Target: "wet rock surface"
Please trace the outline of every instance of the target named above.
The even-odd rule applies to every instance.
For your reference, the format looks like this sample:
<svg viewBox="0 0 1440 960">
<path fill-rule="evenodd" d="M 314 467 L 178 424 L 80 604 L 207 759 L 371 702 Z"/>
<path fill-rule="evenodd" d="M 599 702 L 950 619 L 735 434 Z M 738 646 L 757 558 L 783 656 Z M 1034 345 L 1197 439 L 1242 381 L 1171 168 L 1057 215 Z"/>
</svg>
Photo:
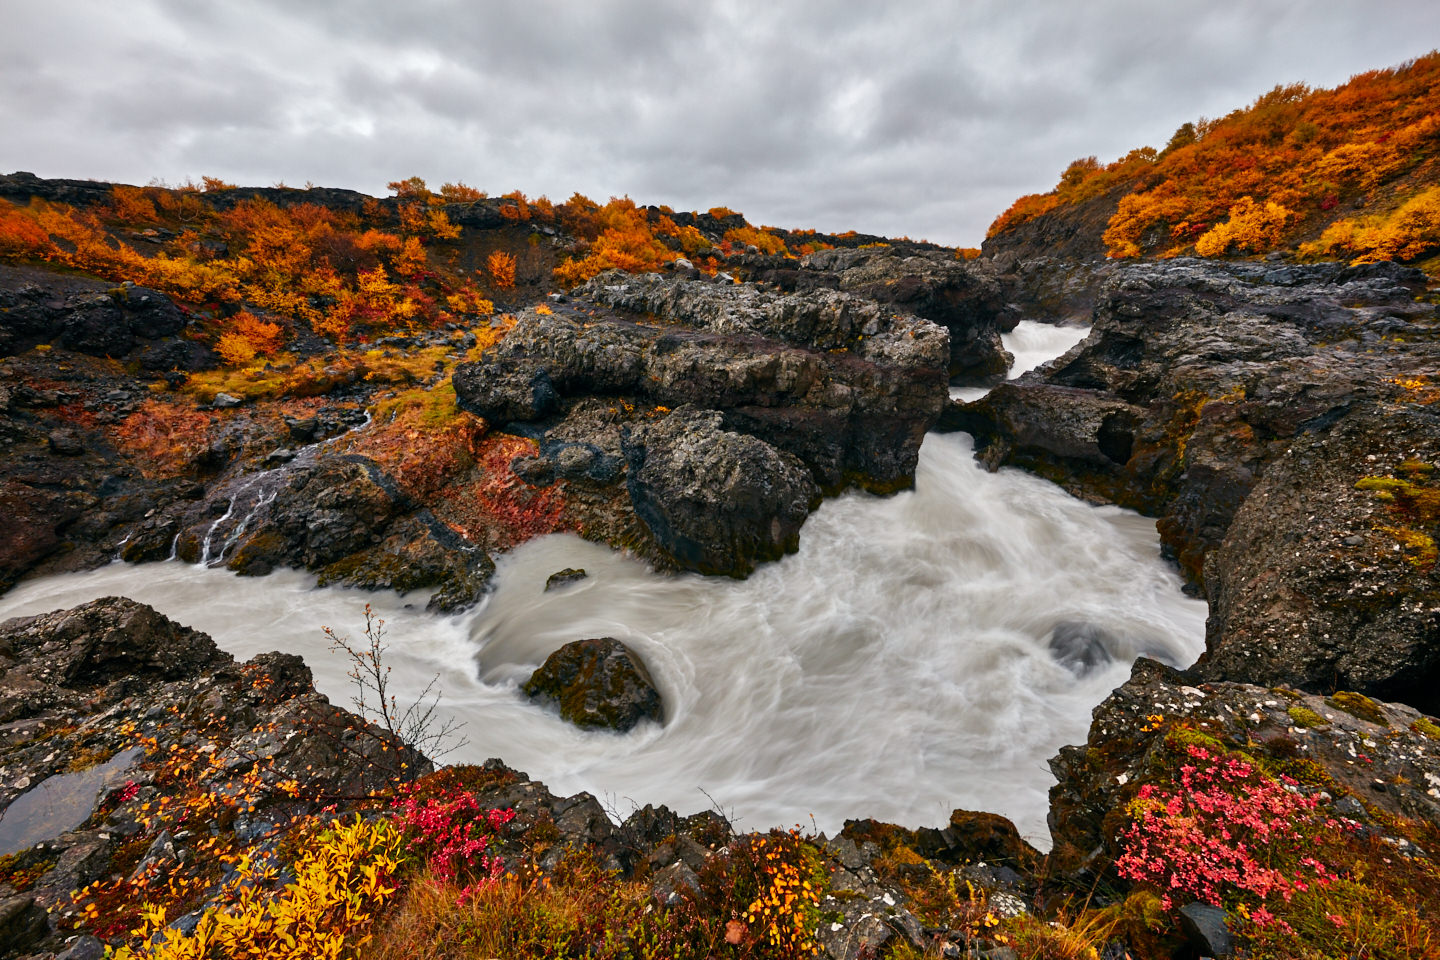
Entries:
<svg viewBox="0 0 1440 960">
<path fill-rule="evenodd" d="M 1419 272 L 1391 264 L 1305 266 L 1176 260 L 1116 267 L 1098 290 L 1092 334 L 1066 356 L 963 407 L 951 421 L 975 434 L 982 463 L 1023 465 L 1091 501 L 1120 503 L 1156 516 L 1165 550 L 1213 604 L 1201 672 L 1210 678 L 1294 683 L 1313 689 L 1349 688 L 1434 709 L 1440 608 L 1430 547 L 1438 530 L 1429 501 L 1433 470 L 1440 461 L 1440 427 L 1431 372 L 1440 368 L 1440 324 Z"/>
<path fill-rule="evenodd" d="M 663 702 L 646 665 L 635 651 L 613 637 L 572 641 L 551 654 L 522 687 L 524 694 L 539 703 L 556 705 L 564 719 L 582 728 L 600 727 L 626 733 L 643 719 L 664 723 Z"/>
</svg>

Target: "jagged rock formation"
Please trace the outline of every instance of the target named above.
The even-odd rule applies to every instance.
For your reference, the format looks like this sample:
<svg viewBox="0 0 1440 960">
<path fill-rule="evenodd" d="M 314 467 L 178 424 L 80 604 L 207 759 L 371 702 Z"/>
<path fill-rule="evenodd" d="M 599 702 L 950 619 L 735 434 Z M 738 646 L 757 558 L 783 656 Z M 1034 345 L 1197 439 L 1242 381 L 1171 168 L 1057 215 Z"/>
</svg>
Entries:
<svg viewBox="0 0 1440 960">
<path fill-rule="evenodd" d="M 1427 506 L 1440 453 L 1440 421 L 1425 385 L 1440 362 L 1440 324 L 1419 272 L 1385 263 L 1361 267 L 1234 264 L 1178 260 L 1119 267 L 1099 290 L 1093 332 L 1084 343 L 1042 370 L 1000 386 L 951 421 L 975 433 L 979 458 L 992 468 L 1008 463 L 1027 467 L 1094 501 L 1119 503 L 1158 516 L 1162 542 L 1191 581 L 1213 601 L 1201 672 L 1209 678 L 1292 683 L 1311 689 L 1349 688 L 1435 710 L 1440 604 L 1434 573 L 1435 511 Z M 1399 499 L 1381 488 L 1398 485 Z"/>
<path fill-rule="evenodd" d="M 1000 333 L 1010 331 L 1023 315 L 1012 304 L 1008 291 L 988 262 L 956 260 L 950 252 L 909 250 L 881 244 L 867 248 L 822 250 L 796 260 L 752 255 L 737 258 L 729 265 L 745 278 L 772 285 L 786 294 L 812 294 L 825 291 L 841 291 L 870 299 L 889 308 L 912 313 L 946 328 L 950 335 L 949 375 L 958 383 L 987 383 L 1002 379 L 1011 361 L 1000 340 Z"/>
<path fill-rule="evenodd" d="M 623 475 L 630 509 L 643 525 L 651 556 L 680 568 L 743 576 L 759 563 L 796 549 L 799 526 L 822 492 L 835 492 L 849 484 L 889 492 L 911 484 L 920 442 L 944 405 L 947 336 L 932 323 L 887 310 L 872 300 L 830 290 L 807 296 L 772 294 L 755 287 L 613 273 L 598 277 L 576 292 L 581 299 L 522 314 L 513 330 L 478 362 L 459 366 L 453 379 L 460 406 L 487 420 L 538 438 L 542 457 L 516 466 L 526 479 L 542 485 L 563 476 L 571 485 L 617 492 Z M 598 415 L 597 403 L 609 403 L 610 419 Z"/>
</svg>

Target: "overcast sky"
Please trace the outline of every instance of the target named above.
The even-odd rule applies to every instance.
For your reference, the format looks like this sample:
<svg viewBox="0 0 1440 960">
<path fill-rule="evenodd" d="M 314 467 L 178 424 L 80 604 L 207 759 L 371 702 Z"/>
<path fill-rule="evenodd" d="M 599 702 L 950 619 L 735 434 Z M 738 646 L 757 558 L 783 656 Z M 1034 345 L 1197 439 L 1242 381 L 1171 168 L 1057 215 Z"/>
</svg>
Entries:
<svg viewBox="0 0 1440 960">
<path fill-rule="evenodd" d="M 578 191 L 602 201 L 613 194 L 687 210 L 726 204 L 762 224 L 909 236 L 977 246 L 989 222 L 1021 193 L 1048 190 L 1071 159 L 1092 153 L 1107 161 L 1139 145 L 1161 146 L 1184 121 L 1225 114 L 1282 81 L 1331 86 L 1362 70 L 1396 64 L 1440 46 L 1440 1 L 1299 2 L 1292 0 L 1099 0 L 704 2 L 689 0 L 446 2 L 358 0 L 4 0 L 0 47 L 0 171 L 141 183 L 216 176 L 245 185 L 339 185 L 383 196 L 389 180 L 417 174 L 436 186 L 456 179 L 496 194 L 517 188 L 561 200 Z"/>
</svg>

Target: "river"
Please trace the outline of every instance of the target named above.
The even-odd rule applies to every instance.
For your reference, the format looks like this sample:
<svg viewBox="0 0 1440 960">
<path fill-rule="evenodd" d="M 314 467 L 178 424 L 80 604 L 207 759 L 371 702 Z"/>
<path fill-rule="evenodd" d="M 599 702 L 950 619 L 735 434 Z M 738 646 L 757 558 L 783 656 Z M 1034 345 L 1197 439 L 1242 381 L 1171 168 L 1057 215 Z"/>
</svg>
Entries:
<svg viewBox="0 0 1440 960">
<path fill-rule="evenodd" d="M 413 696 L 437 673 L 443 693 L 440 713 L 463 722 L 469 743 L 446 758 L 453 763 L 499 757 L 562 793 L 590 790 L 619 818 L 644 803 L 665 803 L 683 813 L 716 806 L 746 830 L 798 824 L 835 832 L 846 818 L 872 817 L 911 826 L 942 825 L 954 807 L 994 811 L 1012 818 L 1028 840 L 1046 849 L 1047 760 L 1063 744 L 1084 741 L 1091 709 L 1128 676 L 1129 662 L 1142 653 L 1185 666 L 1202 651 L 1206 605 L 1182 595 L 1179 577 L 1161 559 L 1153 521 L 1119 508 L 1089 506 L 1047 482 L 1012 468 L 988 474 L 975 463 L 967 434 L 934 435 L 922 446 L 915 489 L 885 499 L 854 492 L 826 501 L 804 524 L 799 552 L 738 581 L 657 574 L 633 558 L 566 534 L 540 538 L 498 559 L 494 590 L 477 609 L 457 616 L 428 615 L 422 597 L 315 587 L 312 576 L 289 570 L 254 579 L 176 561 L 138 566 L 122 565 L 25 582 L 0 598 L 0 619 L 70 606 L 104 595 L 127 595 L 206 632 L 239 659 L 273 649 L 301 654 L 314 671 L 318 688 L 338 704 L 350 699 L 346 662 L 330 650 L 320 627 L 359 634 L 366 601 L 385 619 L 396 689 Z M 645 658 L 666 701 L 667 723 L 643 724 L 627 735 L 579 731 L 524 699 L 517 687 L 549 653 L 571 639 L 617 636 Z M 1005 338 L 1018 372 L 1067 350 L 1085 331 L 1025 322 Z M 563 567 L 584 567 L 588 579 L 545 593 L 545 578 Z"/>
</svg>

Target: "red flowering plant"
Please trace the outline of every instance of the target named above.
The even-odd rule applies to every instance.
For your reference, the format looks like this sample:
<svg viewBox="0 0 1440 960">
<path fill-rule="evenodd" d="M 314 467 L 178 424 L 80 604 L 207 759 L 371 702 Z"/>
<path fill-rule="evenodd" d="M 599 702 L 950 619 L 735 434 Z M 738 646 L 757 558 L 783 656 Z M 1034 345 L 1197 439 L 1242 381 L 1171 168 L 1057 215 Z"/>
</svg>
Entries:
<svg viewBox="0 0 1440 960">
<path fill-rule="evenodd" d="M 1255 924 L 1288 926 L 1268 909 L 1278 901 L 1288 903 L 1295 893 L 1331 883 L 1335 877 L 1323 863 L 1305 853 L 1309 839 L 1319 828 L 1334 829 L 1342 824 L 1317 812 L 1317 800 L 1300 792 L 1297 781 L 1285 776 L 1274 780 L 1246 760 L 1192 744 L 1185 747 L 1185 760 L 1172 787 L 1143 784 L 1129 810 L 1133 819 L 1121 836 L 1123 851 L 1114 866 L 1121 877 L 1153 885 L 1161 892 L 1161 904 L 1166 910 L 1195 899 L 1216 905 L 1243 906 Z"/>
<path fill-rule="evenodd" d="M 514 818 L 515 810 L 483 809 L 475 794 L 461 790 L 448 791 L 438 796 L 420 797 L 412 787 L 405 790 L 393 802 L 399 823 L 409 839 L 409 849 L 425 857 L 434 876 L 443 881 L 451 880 L 464 871 L 478 876 L 476 882 L 465 887 L 461 894 L 462 900 L 474 892 L 474 888 L 496 881 L 503 871 L 503 861 L 498 857 L 484 855 L 490 838 Z"/>
</svg>

